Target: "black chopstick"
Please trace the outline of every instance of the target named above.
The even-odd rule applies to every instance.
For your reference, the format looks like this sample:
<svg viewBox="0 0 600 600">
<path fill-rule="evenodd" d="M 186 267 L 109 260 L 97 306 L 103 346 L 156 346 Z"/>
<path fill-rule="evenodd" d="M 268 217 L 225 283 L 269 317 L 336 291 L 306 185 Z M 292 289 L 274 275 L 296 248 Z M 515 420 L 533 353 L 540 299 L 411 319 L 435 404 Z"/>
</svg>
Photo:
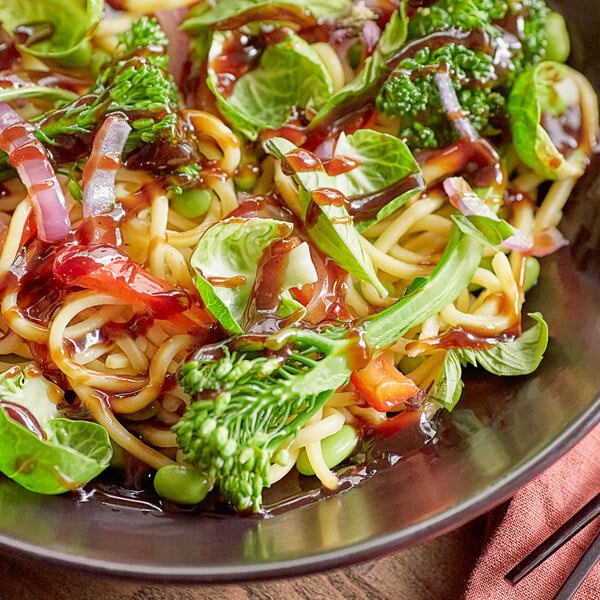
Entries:
<svg viewBox="0 0 600 600">
<path fill-rule="evenodd" d="M 600 492 L 584 506 L 512 569 L 506 574 L 505 578 L 513 585 L 517 583 L 524 577 L 600 514 Z M 599 540 L 597 538 L 593 545 Z"/>
<path fill-rule="evenodd" d="M 553 600 L 570 600 L 589 572 L 600 558 L 600 531 L 570 574 L 561 587 L 559 591 Z"/>
</svg>

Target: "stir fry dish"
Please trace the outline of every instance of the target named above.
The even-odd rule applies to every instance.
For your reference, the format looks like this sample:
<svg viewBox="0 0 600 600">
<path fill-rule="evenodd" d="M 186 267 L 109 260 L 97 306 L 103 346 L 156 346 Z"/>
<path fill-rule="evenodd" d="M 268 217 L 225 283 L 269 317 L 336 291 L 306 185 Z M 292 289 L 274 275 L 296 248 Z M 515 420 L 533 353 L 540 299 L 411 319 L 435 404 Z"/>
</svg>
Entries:
<svg viewBox="0 0 600 600">
<path fill-rule="evenodd" d="M 88 489 L 103 471 L 122 473 L 129 486 L 152 486 L 164 505 L 201 508 L 210 497 L 242 513 L 261 513 L 264 490 L 286 477 L 309 477 L 333 491 L 368 439 L 397 435 L 410 423 L 429 423 L 438 410 L 451 411 L 462 395 L 464 370 L 476 367 L 497 376 L 529 375 L 541 362 L 550 335 L 542 314 L 523 302 L 540 272 L 540 258 L 568 244 L 558 229 L 565 203 L 595 150 L 598 121 L 597 95 L 583 75 L 568 65 L 569 38 L 564 20 L 541 0 L 148 0 L 26 0 L 0 3 L 0 397 L 0 472 L 31 491 L 49 495 Z"/>
</svg>

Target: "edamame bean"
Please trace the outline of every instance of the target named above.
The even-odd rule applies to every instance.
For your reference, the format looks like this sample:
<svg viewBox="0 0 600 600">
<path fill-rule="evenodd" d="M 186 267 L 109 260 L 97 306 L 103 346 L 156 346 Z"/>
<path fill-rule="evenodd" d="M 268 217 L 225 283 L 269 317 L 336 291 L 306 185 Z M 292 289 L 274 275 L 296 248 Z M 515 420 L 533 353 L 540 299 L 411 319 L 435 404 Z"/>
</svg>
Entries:
<svg viewBox="0 0 600 600">
<path fill-rule="evenodd" d="M 421 355 L 412 357 L 405 355 L 400 361 L 398 365 L 399 370 L 405 374 L 410 373 L 418 367 L 425 361 L 425 357 Z"/>
<path fill-rule="evenodd" d="M 205 473 L 190 465 L 167 465 L 160 468 L 156 473 L 154 479 L 154 486 L 155 490 L 162 498 L 182 504 L 196 504 L 202 501 L 211 490 L 213 482 Z"/>
<path fill-rule="evenodd" d="M 195 218 L 201 216 L 207 212 L 212 202 L 212 195 L 209 189 L 190 189 L 183 190 L 183 191 L 172 199 L 172 208 L 182 216 L 188 218 Z"/>
<path fill-rule="evenodd" d="M 546 28 L 547 46 L 545 50 L 544 60 L 558 62 L 562 63 L 566 61 L 570 53 L 570 40 L 565 21 L 562 15 L 556 12 L 551 12 L 547 19 Z"/>
<path fill-rule="evenodd" d="M 248 164 L 245 164 L 240 167 L 234 178 L 235 185 L 240 191 L 251 192 L 257 182 L 259 170 L 257 166 Z"/>
<path fill-rule="evenodd" d="M 353 426 L 345 424 L 339 431 L 325 438 L 321 442 L 321 447 L 325 463 L 329 469 L 334 467 L 350 456 L 356 447 L 358 440 L 358 434 Z M 305 450 L 302 450 L 297 459 L 296 467 L 299 472 L 304 475 L 314 475 L 314 470 L 311 465 Z"/>
<path fill-rule="evenodd" d="M 526 292 L 534 286 L 537 282 L 540 272 L 540 264 L 538 259 L 533 256 L 527 256 L 525 263 L 524 286 L 524 291 Z"/>
</svg>

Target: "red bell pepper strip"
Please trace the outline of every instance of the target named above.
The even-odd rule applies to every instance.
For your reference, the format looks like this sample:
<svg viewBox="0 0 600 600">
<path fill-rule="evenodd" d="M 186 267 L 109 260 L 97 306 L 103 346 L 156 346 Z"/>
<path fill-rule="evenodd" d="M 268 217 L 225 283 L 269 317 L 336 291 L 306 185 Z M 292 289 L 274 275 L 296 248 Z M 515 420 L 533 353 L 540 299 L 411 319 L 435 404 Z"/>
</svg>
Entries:
<svg viewBox="0 0 600 600">
<path fill-rule="evenodd" d="M 413 396 L 419 392 L 419 387 L 409 378 L 397 369 L 394 365 L 386 356 L 382 354 L 373 359 L 362 369 L 352 372 L 351 381 L 366 402 L 372 407 L 381 412 L 387 412 Z"/>
<path fill-rule="evenodd" d="M 181 321 L 184 326 L 191 327 L 203 326 L 211 321 L 203 309 L 192 303 L 190 295 L 184 290 L 176 287 L 150 273 L 119 250 L 108 244 L 98 244 L 90 246 L 68 246 L 59 250 L 54 258 L 53 273 L 58 282 L 66 287 L 80 287 L 107 294 L 121 300 L 125 303 L 137 306 L 158 319 L 165 319 L 176 322 Z M 182 320 L 182 316 L 188 317 Z"/>
</svg>

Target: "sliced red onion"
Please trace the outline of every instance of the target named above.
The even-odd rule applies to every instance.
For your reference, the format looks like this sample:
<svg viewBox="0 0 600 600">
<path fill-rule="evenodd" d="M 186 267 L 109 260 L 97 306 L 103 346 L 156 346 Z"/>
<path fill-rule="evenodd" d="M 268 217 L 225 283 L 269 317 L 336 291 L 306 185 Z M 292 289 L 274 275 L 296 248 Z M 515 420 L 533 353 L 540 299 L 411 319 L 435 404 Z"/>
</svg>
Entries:
<svg viewBox="0 0 600 600">
<path fill-rule="evenodd" d="M 443 185 L 444 190 L 448 196 L 450 203 L 462 213 L 467 216 L 483 216 L 498 220 L 498 217 L 472 189 L 463 177 L 452 177 L 444 180 Z"/>
<path fill-rule="evenodd" d="M 314 149 L 314 153 L 317 157 L 323 161 L 329 160 L 333 157 L 336 144 L 338 138 L 327 138 Z"/>
<path fill-rule="evenodd" d="M 531 254 L 537 257 L 542 257 L 552 253 L 568 244 L 568 242 L 556 227 L 550 227 L 534 233 L 534 240 L 533 247 Z"/>
<path fill-rule="evenodd" d="M 458 132 L 462 135 L 473 141 L 480 137 L 477 131 L 465 115 L 465 113 L 460 104 L 451 79 L 447 72 L 442 71 L 435 74 L 435 80 L 440 94 L 440 98 L 442 105 L 448 116 L 453 122 Z"/>
<path fill-rule="evenodd" d="M 34 135 L 34 126 L 22 119 L 18 113 L 5 103 L 0 103 L 0 148 L 8 154 L 10 164 L 15 168 L 29 195 L 33 206 L 39 239 L 49 242 L 61 241 L 69 232 L 71 225 L 65 198 L 44 146 Z"/>
<path fill-rule="evenodd" d="M 362 30 L 362 37 L 365 47 L 367 55 L 371 55 L 377 44 L 381 35 L 381 30 L 377 24 L 373 21 L 369 19 L 365 21 Z"/>
<path fill-rule="evenodd" d="M 83 212 L 85 218 L 97 216 L 112 210 L 115 204 L 115 182 L 117 172 L 121 165 L 121 156 L 131 128 L 124 116 L 114 114 L 107 117 L 95 137 L 91 153 L 82 173 L 83 195 Z"/>
<path fill-rule="evenodd" d="M 481 216 L 497 221 L 501 220 L 472 189 L 463 177 L 452 177 L 444 180 L 443 185 L 444 190 L 448 196 L 450 203 L 461 212 L 464 216 Z M 505 249 L 516 250 L 526 254 L 531 254 L 534 247 L 534 242 L 532 236 L 528 233 L 518 229 L 511 225 L 514 234 L 503 241 L 499 246 Z"/>
</svg>

